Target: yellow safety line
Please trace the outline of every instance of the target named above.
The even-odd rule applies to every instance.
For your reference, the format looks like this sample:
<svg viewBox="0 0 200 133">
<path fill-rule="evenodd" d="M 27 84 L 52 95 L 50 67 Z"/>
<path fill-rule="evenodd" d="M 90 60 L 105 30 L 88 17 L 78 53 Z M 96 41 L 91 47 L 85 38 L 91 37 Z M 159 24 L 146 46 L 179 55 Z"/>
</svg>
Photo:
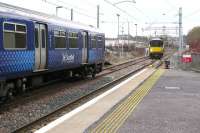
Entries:
<svg viewBox="0 0 200 133">
<path fill-rule="evenodd" d="M 130 103 L 131 105 L 132 103 L 133 102 L 129 102 L 129 104 L 126 104 L 128 103 L 126 102 L 124 102 L 118 106 L 116 110 L 118 111 L 113 112 L 112 116 L 113 115 L 119 117 L 121 117 L 121 115 L 125 114 L 120 112 L 126 112 L 124 111 L 125 107 L 129 106 Z M 111 123 L 109 122 L 114 120 L 111 118 L 108 119 L 107 117 L 107 121 L 102 122 L 101 125 L 98 125 L 102 127 L 104 123 L 104 128 L 106 128 L 106 126 L 110 126 L 105 123 Z M 135 96 L 136 98 L 138 94 L 136 92 L 137 95 L 132 96 L 134 97 L 129 96 L 127 99 L 128 100 L 126 101 L 131 101 L 135 99 Z M 98 131 L 98 128 L 100 127 L 96 127 L 96 131 Z M 139 90 L 137 91 L 141 92 L 144 90 Z M 115 120 L 116 122 L 116 119 Z"/>
<path fill-rule="evenodd" d="M 131 111 L 132 101 L 133 103 L 137 102 L 136 96 L 137 98 L 138 96 L 139 95 L 135 95 L 135 96 L 130 99 L 130 100 L 125 103 L 125 106 L 122 106 L 122 108 L 119 112 L 119 110 L 115 111 L 117 112 L 117 116 L 116 114 L 114 121 L 110 124 L 113 124 L 108 126 L 112 127 L 124 117 L 124 115 L 125 115 L 129 112 Z M 111 122 L 113 118 L 110 118 L 110 120 Z M 143 91 L 139 92 L 139 93 L 143 93 L 141 92 Z M 108 122 L 109 121 L 105 122 L 108 123 Z"/>
<path fill-rule="evenodd" d="M 122 117 L 121 121 L 117 121 L 119 122 L 114 125 L 116 126 L 110 127 L 111 132 L 116 132 L 117 130 L 124 122 L 133 111 L 137 106 L 140 102 L 145 96 L 146 95 L 148 94 L 153 86 L 159 78 L 161 75 L 158 75 L 158 77 L 155 76 L 154 79 L 155 82 L 148 82 L 151 84 L 147 84 L 148 86 L 149 87 L 144 87 L 143 89 L 142 87 L 140 88 L 144 90 L 144 93 L 140 96 L 138 96 L 138 98 L 137 102 L 134 103 L 131 108 L 131 111 L 126 114 L 124 115 L 126 116 Z M 114 130 L 116 131 L 113 131 Z"/>
<path fill-rule="evenodd" d="M 142 91 L 137 94 L 141 94 L 136 97 L 134 98 L 137 98 L 132 101 L 129 101 L 129 104 L 131 104 L 131 108 L 129 109 L 133 110 L 136 106 L 143 98 L 149 91 L 151 89 L 145 88 L 146 89 L 141 89 Z M 123 122 L 123 120 L 125 117 L 121 119 Z M 127 113 L 131 112 L 133 111 L 130 111 Z M 125 115 L 128 116 L 128 114 Z M 121 122 L 122 121 L 120 121 L 120 122 Z"/>
<path fill-rule="evenodd" d="M 107 132 L 105 133 L 112 132 L 116 132 L 119 128 L 124 122 L 128 117 L 134 110 L 140 102 L 150 91 L 153 86 L 157 81 L 160 77 L 165 71 L 164 69 L 159 69 L 146 81 L 135 91 L 124 101 L 106 118 L 101 122 L 94 128 L 90 130 L 88 131 L 92 133 L 102 132 L 100 133 Z"/>
<path fill-rule="evenodd" d="M 125 102 L 121 104 L 117 107 L 117 111 L 113 112 L 112 116 L 113 115 L 117 117 L 119 117 L 124 114 L 120 113 L 124 111 L 124 106 L 127 106 L 127 103 Z M 109 120 L 107 117 L 107 121 L 105 121 L 100 125 L 98 126 L 103 126 L 101 125 L 106 124 L 104 126 L 108 125 L 105 123 L 108 123 L 112 121 L 113 121 L 113 120 L 109 118 Z M 129 97 L 128 100 L 131 100 L 132 98 L 133 97 Z M 98 130 L 98 127 L 97 128 Z"/>
<path fill-rule="evenodd" d="M 132 106 L 131 111 L 128 112 L 125 117 L 121 119 L 122 120 L 118 122 L 120 123 L 114 127 L 116 128 L 114 128 L 110 131 L 115 130 L 112 132 L 116 132 L 117 130 L 124 122 L 129 116 L 137 106 L 140 102 L 145 96 L 145 94 L 146 96 L 150 90 L 151 89 L 149 89 L 145 91 L 149 91 L 147 93 L 146 93 L 142 96 L 140 97 L 142 98 L 138 99 L 138 101 Z"/>
<path fill-rule="evenodd" d="M 133 104 L 131 100 L 129 104 L 131 104 L 129 107 L 128 113 L 127 111 L 124 115 L 124 117 L 121 117 L 118 121 L 118 123 L 115 123 L 115 125 L 111 127 L 110 131 L 111 129 L 111 131 L 115 130 L 118 126 L 119 125 L 123 122 L 122 121 L 127 119 L 129 115 L 134 109 L 138 103 L 142 100 L 143 96 L 138 96 L 138 98 L 137 96 L 135 100 L 133 100 L 134 104 Z"/>
<path fill-rule="evenodd" d="M 120 106 L 119 104 L 119 106 L 116 110 L 118 111 L 116 111 L 111 115 L 114 116 L 116 116 L 114 120 L 113 122 L 113 117 L 111 119 L 110 117 L 102 123 L 100 124 L 102 125 L 98 125 L 102 128 L 100 129 L 101 131 L 106 128 L 108 127 L 106 126 L 110 126 L 111 128 L 111 125 L 107 125 L 106 123 L 112 123 L 110 124 L 116 123 L 114 122 L 118 120 L 116 117 L 122 117 L 120 116 L 126 114 L 125 110 L 123 109 L 127 109 L 127 105 L 130 109 L 129 105 L 130 104 L 132 104 L 132 100 L 134 100 L 133 102 L 133 104 L 135 100 L 138 100 L 138 98 L 136 99 L 134 98 L 138 97 L 139 94 L 143 92 L 143 90 L 139 89 L 141 90 L 136 91 L 139 92 L 134 94 L 137 94 L 131 97 L 131 95 L 125 103 L 124 101 Z M 99 129 L 99 128 L 98 126 L 96 129 L 97 133 Z M 128 101 L 129 104 L 127 104 L 127 101 Z M 129 102 L 130 100 L 131 102 Z"/>
<path fill-rule="evenodd" d="M 101 131 L 106 128 L 108 127 L 106 126 L 112 126 L 110 125 L 105 124 L 107 123 L 111 123 L 109 122 L 113 123 L 118 120 L 118 117 L 122 117 L 120 116 L 127 113 L 123 110 L 128 108 L 127 107 L 128 105 L 129 109 L 128 107 L 129 110 L 125 110 L 129 112 L 130 108 L 129 105 L 133 103 L 129 102 L 130 100 L 131 102 L 133 98 L 134 101 L 136 96 L 137 98 L 137 95 L 143 91 L 144 90 L 139 90 L 139 93 L 136 93 L 138 94 L 133 96 L 135 97 L 132 97 L 130 96 L 127 101 L 130 103 L 127 104 L 127 102 L 122 103 L 118 108 L 119 109 L 115 109 L 118 110 L 111 115 L 113 116 L 117 116 L 114 118 L 116 118 L 113 122 L 113 118 L 110 118 L 110 117 L 100 125 L 98 125 L 102 128 L 100 129 Z M 96 129 L 97 133 L 99 129 L 98 130 L 98 126 Z"/>
<path fill-rule="evenodd" d="M 99 129 L 102 131 L 102 130 L 106 130 L 108 126 L 112 126 L 111 125 L 107 125 L 107 123 L 109 123 L 114 124 L 116 120 L 116 123 L 120 117 L 121 118 L 126 112 L 127 111 L 129 111 L 127 110 L 131 108 L 129 106 L 130 102 L 128 105 L 125 101 L 123 104 L 119 105 L 119 108 L 118 106 L 117 111 L 113 112 L 112 116 L 116 116 L 115 117 L 114 121 L 113 118 L 107 118 L 107 120 L 106 120 L 100 125 L 99 126 L 103 127 Z M 127 99 L 131 100 L 134 98 L 130 97 Z M 124 108 L 128 109 L 126 110 L 125 112 Z M 97 131 L 99 130 L 98 128 Z"/>
</svg>

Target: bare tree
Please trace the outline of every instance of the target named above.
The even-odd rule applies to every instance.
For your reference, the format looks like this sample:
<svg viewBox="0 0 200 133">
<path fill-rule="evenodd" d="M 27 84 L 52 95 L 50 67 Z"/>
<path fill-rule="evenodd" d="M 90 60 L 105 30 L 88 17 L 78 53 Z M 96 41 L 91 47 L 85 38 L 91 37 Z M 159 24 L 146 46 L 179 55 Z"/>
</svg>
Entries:
<svg viewBox="0 0 200 133">
<path fill-rule="evenodd" d="M 190 46 L 190 50 L 194 52 L 200 52 L 200 26 L 196 26 L 198 27 L 195 27 L 188 33 L 187 38 L 187 42 Z"/>
</svg>

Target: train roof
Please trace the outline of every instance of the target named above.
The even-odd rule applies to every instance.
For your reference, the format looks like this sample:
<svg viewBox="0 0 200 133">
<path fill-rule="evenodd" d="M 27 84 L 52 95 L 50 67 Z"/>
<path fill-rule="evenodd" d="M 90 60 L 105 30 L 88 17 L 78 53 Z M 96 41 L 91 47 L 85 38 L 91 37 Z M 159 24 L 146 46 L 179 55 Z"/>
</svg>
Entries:
<svg viewBox="0 0 200 133">
<path fill-rule="evenodd" d="M 8 4 L 2 3 L 0 2 L 1 9 L 0 10 L 0 16 L 5 17 L 9 17 L 19 19 L 29 20 L 42 22 L 47 23 L 53 24 L 61 26 L 66 27 L 77 29 L 86 30 L 94 32 L 104 33 L 103 32 L 96 28 L 92 26 L 86 25 L 78 22 L 74 22 L 58 17 L 54 15 L 51 15 L 44 13 L 23 8 L 14 6 Z M 13 10 L 15 11 L 12 11 Z"/>
</svg>

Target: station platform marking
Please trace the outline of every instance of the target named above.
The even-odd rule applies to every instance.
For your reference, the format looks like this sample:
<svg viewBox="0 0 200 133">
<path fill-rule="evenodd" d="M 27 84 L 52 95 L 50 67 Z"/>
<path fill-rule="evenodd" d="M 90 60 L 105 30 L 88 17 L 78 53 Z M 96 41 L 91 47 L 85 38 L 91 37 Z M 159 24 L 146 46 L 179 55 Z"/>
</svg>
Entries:
<svg viewBox="0 0 200 133">
<path fill-rule="evenodd" d="M 135 91 L 126 99 L 119 105 L 118 105 L 116 109 L 112 112 L 104 119 L 98 123 L 97 124 L 94 128 L 90 129 L 87 130 L 87 132 L 95 133 L 100 132 L 116 132 L 119 128 L 129 116 L 134 110 L 144 97 L 149 93 L 151 89 L 160 77 L 164 74 L 165 70 L 163 69 L 159 69 L 149 78 Z"/>
</svg>

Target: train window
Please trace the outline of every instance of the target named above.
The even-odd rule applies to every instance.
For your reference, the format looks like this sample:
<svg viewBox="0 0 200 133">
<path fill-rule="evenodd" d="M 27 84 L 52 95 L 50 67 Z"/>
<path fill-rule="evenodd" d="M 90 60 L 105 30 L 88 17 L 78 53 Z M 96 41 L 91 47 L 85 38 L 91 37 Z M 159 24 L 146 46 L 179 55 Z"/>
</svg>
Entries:
<svg viewBox="0 0 200 133">
<path fill-rule="evenodd" d="M 55 37 L 55 48 L 66 48 L 66 38 L 64 37 Z"/>
<path fill-rule="evenodd" d="M 157 40 L 153 40 L 151 41 L 150 42 L 150 46 L 153 47 L 163 47 L 163 41 Z"/>
<path fill-rule="evenodd" d="M 15 33 L 13 32 L 4 32 L 4 48 L 15 48 Z"/>
<path fill-rule="evenodd" d="M 103 40 L 101 36 L 98 36 L 98 40 L 97 38 L 98 42 L 98 48 L 102 48 L 102 46 Z"/>
<path fill-rule="evenodd" d="M 66 36 L 66 32 L 62 31 L 60 31 L 59 34 L 61 36 Z"/>
<path fill-rule="evenodd" d="M 102 37 L 100 36 L 98 36 L 98 40 L 99 42 L 102 41 Z"/>
<path fill-rule="evenodd" d="M 16 31 L 22 32 L 26 32 L 26 27 L 23 25 L 16 25 Z"/>
<path fill-rule="evenodd" d="M 26 46 L 26 34 L 19 33 L 15 33 L 15 48 L 25 48 Z"/>
<path fill-rule="evenodd" d="M 54 36 L 59 36 L 59 31 L 54 30 L 56 31 L 54 31 Z"/>
<path fill-rule="evenodd" d="M 44 29 L 41 30 L 42 34 L 42 48 L 45 48 L 46 46 L 46 34 Z"/>
<path fill-rule="evenodd" d="M 38 28 L 35 28 L 35 48 L 38 48 L 39 47 L 39 43 L 38 40 L 39 42 L 38 37 L 38 31 L 39 33 Z"/>
<path fill-rule="evenodd" d="M 73 38 L 69 38 L 69 48 L 78 48 L 78 44 L 77 41 L 78 43 L 77 39 Z"/>
<path fill-rule="evenodd" d="M 96 48 L 97 47 L 96 40 L 96 36 L 92 36 L 91 38 L 91 42 L 92 48 Z"/>
<path fill-rule="evenodd" d="M 78 48 L 78 33 L 69 33 L 69 48 Z"/>
<path fill-rule="evenodd" d="M 15 24 L 5 23 L 4 24 L 4 30 L 11 31 L 15 31 Z"/>
<path fill-rule="evenodd" d="M 59 48 L 57 49 L 62 48 L 66 48 L 66 32 L 64 31 L 54 31 L 55 44 L 55 48 Z"/>
<path fill-rule="evenodd" d="M 26 48 L 26 27 L 25 25 L 10 23 L 4 23 L 4 48 L 9 49 L 22 49 Z"/>
</svg>

